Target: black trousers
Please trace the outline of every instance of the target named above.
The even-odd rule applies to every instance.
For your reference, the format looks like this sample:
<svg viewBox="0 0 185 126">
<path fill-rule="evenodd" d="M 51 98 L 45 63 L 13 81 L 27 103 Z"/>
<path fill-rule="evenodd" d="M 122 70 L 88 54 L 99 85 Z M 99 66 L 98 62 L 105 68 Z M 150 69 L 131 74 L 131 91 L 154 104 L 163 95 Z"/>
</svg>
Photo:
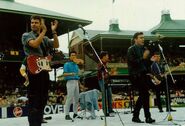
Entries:
<svg viewBox="0 0 185 126">
<path fill-rule="evenodd" d="M 171 83 L 167 83 L 168 87 L 168 95 L 167 92 L 166 85 L 166 81 L 164 78 L 159 85 L 155 85 L 151 82 L 150 86 L 153 91 L 155 92 L 156 96 L 156 100 L 158 108 L 160 111 L 162 109 L 161 96 L 161 92 L 162 90 L 165 94 L 165 100 L 166 106 L 166 110 L 169 110 L 169 107 L 171 110 L 171 102 L 170 89 L 170 85 L 169 84 Z M 169 106 L 168 103 L 168 97 L 169 99 Z"/>
<path fill-rule="evenodd" d="M 145 119 L 146 118 L 152 117 L 151 116 L 149 109 L 149 78 L 150 80 L 149 76 L 148 76 L 145 74 L 138 74 L 136 75 L 132 75 L 130 76 L 130 80 L 132 84 L 133 88 L 136 88 L 134 89 L 138 90 L 139 94 L 139 96 L 137 100 L 134 108 L 133 117 L 139 118 L 139 114 L 142 107 L 144 108 Z"/>
<path fill-rule="evenodd" d="M 41 126 L 41 122 L 43 118 L 44 108 L 47 103 L 48 96 L 49 80 L 49 76 L 48 72 L 44 71 L 43 71 L 38 74 L 33 75 L 33 74 L 28 73 L 29 80 L 28 93 L 28 97 L 29 101 L 28 106 L 28 118 L 29 126 Z"/>
<path fill-rule="evenodd" d="M 154 85 L 154 89 L 156 94 L 156 99 L 157 105 L 159 110 L 162 110 L 161 97 L 161 85 Z M 166 91 L 165 90 L 165 92 L 166 92 Z"/>
<path fill-rule="evenodd" d="M 166 84 L 166 80 L 163 80 L 161 84 L 161 90 L 165 92 L 165 100 L 166 106 L 166 110 L 169 110 L 169 107 L 171 110 L 171 102 L 170 89 L 170 85 L 169 84 L 171 83 L 168 83 Z M 168 103 L 168 97 L 169 99 L 169 106 Z M 167 86 L 168 86 L 168 90 L 167 89 L 166 85 Z M 167 92 L 167 90 L 168 91 L 168 95 Z M 167 81 L 168 81 L 168 80 L 167 79 Z"/>
</svg>

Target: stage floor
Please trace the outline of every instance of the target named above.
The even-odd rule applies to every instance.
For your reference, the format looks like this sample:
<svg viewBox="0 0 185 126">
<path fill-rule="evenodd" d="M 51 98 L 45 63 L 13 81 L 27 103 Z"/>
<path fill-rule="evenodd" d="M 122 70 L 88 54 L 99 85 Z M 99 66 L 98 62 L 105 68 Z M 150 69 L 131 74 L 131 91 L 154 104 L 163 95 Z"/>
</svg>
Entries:
<svg viewBox="0 0 185 126">
<path fill-rule="evenodd" d="M 173 120 L 174 121 L 167 121 L 166 117 L 169 115 L 167 112 L 159 113 L 159 112 L 157 108 L 151 108 L 151 112 L 152 118 L 156 119 L 156 123 L 152 124 L 143 123 L 139 124 L 138 123 L 134 123 L 131 121 L 132 117 L 132 114 L 124 114 L 131 111 L 128 110 L 130 109 L 122 109 L 114 110 L 119 112 L 119 115 L 117 114 L 115 114 L 115 117 L 107 117 L 107 126 L 150 126 L 148 125 L 157 126 L 161 126 L 165 125 L 167 126 L 172 125 L 172 126 L 176 124 L 176 125 L 185 126 L 185 107 L 181 108 L 173 108 L 177 110 L 176 112 L 171 112 L 171 113 Z M 104 118 L 102 121 L 99 117 L 93 120 L 82 119 L 84 120 L 78 119 L 74 120 L 74 122 L 70 121 L 66 121 L 64 118 L 64 113 L 59 114 L 47 115 L 44 117 L 51 116 L 52 116 L 52 119 L 47 121 L 49 122 L 45 124 L 42 124 L 42 126 L 105 126 L 105 123 Z M 0 119 L 0 126 L 29 126 L 27 121 L 27 117 L 20 117 L 18 118 L 14 118 Z M 143 108 L 141 111 L 140 119 L 143 120 L 144 120 L 143 112 Z M 103 115 L 101 110 L 100 112 L 96 112 L 97 117 L 98 116 Z M 120 120 L 119 116 L 120 115 L 122 122 L 123 120 L 123 125 Z M 162 109 L 165 110 L 165 109 L 166 108 Z M 88 112 L 87 115 L 89 114 Z"/>
</svg>

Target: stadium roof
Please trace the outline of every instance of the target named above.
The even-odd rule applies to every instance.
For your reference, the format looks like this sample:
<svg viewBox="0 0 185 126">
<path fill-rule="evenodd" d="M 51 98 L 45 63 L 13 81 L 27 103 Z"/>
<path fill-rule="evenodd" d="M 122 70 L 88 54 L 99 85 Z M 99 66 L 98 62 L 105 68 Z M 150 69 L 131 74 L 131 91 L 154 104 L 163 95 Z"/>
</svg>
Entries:
<svg viewBox="0 0 185 126">
<path fill-rule="evenodd" d="M 134 31 L 127 30 L 118 32 L 112 31 L 108 31 L 100 33 L 93 37 L 92 36 L 92 41 L 98 39 L 98 38 L 111 39 L 132 39 L 134 33 L 138 32 L 139 31 Z M 145 31 L 143 32 L 145 36 L 145 39 L 155 39 L 156 37 L 155 35 L 150 33 L 151 32 Z"/>
<path fill-rule="evenodd" d="M 163 10 L 162 12 L 161 19 L 160 23 L 154 27 L 150 30 L 152 34 L 156 34 L 156 35 L 158 34 L 162 36 L 163 37 L 169 38 L 173 37 L 174 38 L 181 37 L 185 37 L 185 20 L 175 20 L 171 19 L 170 14 L 168 10 Z"/>
<path fill-rule="evenodd" d="M 44 9 L 39 8 L 27 5 L 16 2 L 13 0 L 0 0 L 0 16 L 6 14 L 4 13 L 11 15 L 9 14 L 14 14 L 14 16 L 13 17 L 16 18 L 15 15 L 19 16 L 17 18 L 21 16 L 23 18 L 28 21 L 29 21 L 30 15 L 37 14 L 49 20 L 47 23 L 46 21 L 46 24 L 50 24 L 50 22 L 48 22 L 54 20 L 52 19 L 57 19 L 59 22 L 59 27 L 57 31 L 59 35 L 64 34 L 70 31 L 77 29 L 79 24 L 82 24 L 80 25 L 85 26 L 92 23 L 92 21 L 82 19 L 74 17 L 67 15 L 62 14 L 57 12 L 51 11 Z M 12 17 L 13 16 L 9 16 L 10 19 L 12 19 Z M 2 17 L 1 20 L 3 19 Z M 12 21 L 14 21 L 13 19 Z"/>
</svg>

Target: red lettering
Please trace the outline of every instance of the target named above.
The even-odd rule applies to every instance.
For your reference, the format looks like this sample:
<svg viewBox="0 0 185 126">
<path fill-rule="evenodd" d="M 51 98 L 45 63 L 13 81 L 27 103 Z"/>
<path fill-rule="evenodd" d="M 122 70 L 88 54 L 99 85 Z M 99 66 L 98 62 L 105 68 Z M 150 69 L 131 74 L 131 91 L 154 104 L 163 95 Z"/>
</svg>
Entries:
<svg viewBox="0 0 185 126">
<path fill-rule="evenodd" d="M 102 109 L 102 103 L 100 102 L 98 102 L 99 109 Z"/>
<path fill-rule="evenodd" d="M 118 108 L 123 108 L 123 102 L 119 101 L 121 102 L 118 102 Z"/>
<path fill-rule="evenodd" d="M 116 106 L 116 102 L 113 102 L 112 105 L 113 108 L 118 108 Z"/>
</svg>

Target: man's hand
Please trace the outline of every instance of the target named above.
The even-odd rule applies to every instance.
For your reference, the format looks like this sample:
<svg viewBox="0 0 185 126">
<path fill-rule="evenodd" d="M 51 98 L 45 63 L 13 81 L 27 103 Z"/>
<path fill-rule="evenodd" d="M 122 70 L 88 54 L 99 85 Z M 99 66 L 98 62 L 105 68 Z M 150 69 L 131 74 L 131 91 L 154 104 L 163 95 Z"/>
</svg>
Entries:
<svg viewBox="0 0 185 126">
<path fill-rule="evenodd" d="M 27 87 L 29 84 L 29 80 L 27 74 L 24 76 L 25 80 L 24 85 Z"/>
<path fill-rule="evenodd" d="M 75 58 L 75 59 L 72 60 L 77 64 L 81 65 L 84 64 L 84 60 Z"/>
<path fill-rule="evenodd" d="M 56 32 L 57 27 L 58 25 L 58 21 L 57 20 L 53 20 L 55 21 L 51 22 L 51 28 L 52 32 Z"/>
<path fill-rule="evenodd" d="M 165 74 L 160 74 L 161 77 L 165 77 Z"/>
<path fill-rule="evenodd" d="M 24 76 L 24 77 L 26 81 L 28 81 L 28 77 L 26 73 Z"/>
<path fill-rule="evenodd" d="M 47 32 L 47 28 L 45 24 L 44 19 L 41 19 L 41 28 L 42 32 L 46 32 L 45 33 Z"/>
</svg>

